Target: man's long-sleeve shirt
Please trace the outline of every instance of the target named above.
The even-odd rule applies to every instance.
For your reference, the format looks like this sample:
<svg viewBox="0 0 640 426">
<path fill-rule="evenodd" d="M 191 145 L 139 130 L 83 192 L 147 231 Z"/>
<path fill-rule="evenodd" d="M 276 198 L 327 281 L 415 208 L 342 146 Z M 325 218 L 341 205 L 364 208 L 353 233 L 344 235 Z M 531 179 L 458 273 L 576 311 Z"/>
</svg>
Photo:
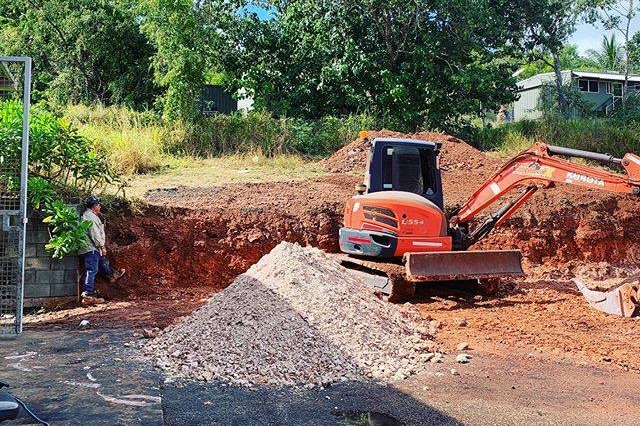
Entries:
<svg viewBox="0 0 640 426">
<path fill-rule="evenodd" d="M 90 209 L 86 209 L 82 216 L 82 220 L 92 222 L 92 225 L 87 232 L 87 246 L 83 249 L 80 250 L 78 254 L 83 254 L 92 251 L 96 251 L 100 252 L 102 248 L 104 248 L 106 244 L 106 237 L 104 225 L 99 217 Z"/>
</svg>

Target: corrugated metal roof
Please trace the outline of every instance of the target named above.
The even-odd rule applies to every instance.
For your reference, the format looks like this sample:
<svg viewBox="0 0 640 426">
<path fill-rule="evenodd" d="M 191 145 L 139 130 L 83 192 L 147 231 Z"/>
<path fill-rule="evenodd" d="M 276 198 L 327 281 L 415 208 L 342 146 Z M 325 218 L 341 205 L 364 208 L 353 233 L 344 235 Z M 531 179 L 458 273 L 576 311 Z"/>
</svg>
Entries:
<svg viewBox="0 0 640 426">
<path fill-rule="evenodd" d="M 517 83 L 519 90 L 525 90 L 535 88 L 540 86 L 545 83 L 553 81 L 555 78 L 555 73 L 551 72 L 547 73 L 541 73 L 528 78 Z M 566 70 L 561 72 L 563 80 L 568 81 L 572 71 Z"/>
<path fill-rule="evenodd" d="M 609 81 L 624 81 L 624 74 L 605 72 L 590 72 L 565 70 L 561 72 L 565 81 L 569 78 L 569 75 L 579 78 L 585 78 Z M 541 73 L 528 78 L 517 83 L 520 91 L 538 87 L 547 82 L 551 81 L 555 78 L 555 74 L 552 72 L 547 73 Z M 628 81 L 633 82 L 640 82 L 640 75 L 629 75 Z"/>
<path fill-rule="evenodd" d="M 601 73 L 593 72 L 573 71 L 574 75 L 580 78 L 587 78 L 604 80 L 611 81 L 624 81 L 624 74 L 616 73 Z M 628 77 L 628 81 L 640 82 L 640 75 L 631 75 L 631 73 Z"/>
</svg>

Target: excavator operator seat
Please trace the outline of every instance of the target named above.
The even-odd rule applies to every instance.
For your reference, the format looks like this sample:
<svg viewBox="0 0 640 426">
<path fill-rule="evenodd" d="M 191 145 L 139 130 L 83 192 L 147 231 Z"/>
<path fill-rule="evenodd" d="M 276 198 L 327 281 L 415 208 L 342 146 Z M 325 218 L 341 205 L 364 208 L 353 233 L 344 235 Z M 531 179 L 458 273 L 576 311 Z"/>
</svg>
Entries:
<svg viewBox="0 0 640 426">
<path fill-rule="evenodd" d="M 426 191 L 420 156 L 418 148 L 412 147 L 400 146 L 393 149 L 395 154 L 391 156 L 392 167 L 390 168 L 391 175 L 390 179 L 394 190 L 410 192 L 416 194 L 424 194 Z M 430 189 L 431 182 L 427 182 L 428 189 Z"/>
<path fill-rule="evenodd" d="M 438 164 L 439 143 L 419 140 L 392 138 L 377 138 L 373 140 L 367 169 L 367 193 L 382 191 L 400 191 L 413 193 L 423 197 L 442 209 L 443 205 L 440 170 Z"/>
</svg>

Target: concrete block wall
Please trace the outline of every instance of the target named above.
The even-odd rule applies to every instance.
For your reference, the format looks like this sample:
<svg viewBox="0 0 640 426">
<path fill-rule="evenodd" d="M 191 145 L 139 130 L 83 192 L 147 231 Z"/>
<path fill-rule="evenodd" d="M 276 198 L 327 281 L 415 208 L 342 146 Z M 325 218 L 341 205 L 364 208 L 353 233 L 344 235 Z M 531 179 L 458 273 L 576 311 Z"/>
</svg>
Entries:
<svg viewBox="0 0 640 426">
<path fill-rule="evenodd" d="M 68 256 L 61 260 L 52 259 L 51 254 L 44 249 L 50 239 L 46 224 L 42 223 L 42 217 L 36 213 L 31 213 L 29 218 L 25 239 L 25 271 L 24 294 L 24 307 L 30 307 L 54 305 L 77 298 L 79 266 L 78 256 Z"/>
</svg>

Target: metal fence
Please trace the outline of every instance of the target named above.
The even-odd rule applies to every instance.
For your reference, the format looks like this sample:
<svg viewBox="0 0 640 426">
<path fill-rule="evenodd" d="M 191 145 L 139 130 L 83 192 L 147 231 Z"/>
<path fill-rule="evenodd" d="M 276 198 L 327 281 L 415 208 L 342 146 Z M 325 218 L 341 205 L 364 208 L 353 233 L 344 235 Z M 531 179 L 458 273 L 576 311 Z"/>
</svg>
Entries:
<svg viewBox="0 0 640 426">
<path fill-rule="evenodd" d="M 0 183 L 0 334 L 19 334 L 22 330 L 22 318 L 24 285 L 25 234 L 27 206 L 26 202 L 29 135 L 29 119 L 31 76 L 31 58 L 23 57 L 0 57 L 0 101 L 15 99 L 22 102 L 22 130 L 18 135 L 11 131 L 7 123 L 12 117 L 0 116 Z"/>
</svg>

